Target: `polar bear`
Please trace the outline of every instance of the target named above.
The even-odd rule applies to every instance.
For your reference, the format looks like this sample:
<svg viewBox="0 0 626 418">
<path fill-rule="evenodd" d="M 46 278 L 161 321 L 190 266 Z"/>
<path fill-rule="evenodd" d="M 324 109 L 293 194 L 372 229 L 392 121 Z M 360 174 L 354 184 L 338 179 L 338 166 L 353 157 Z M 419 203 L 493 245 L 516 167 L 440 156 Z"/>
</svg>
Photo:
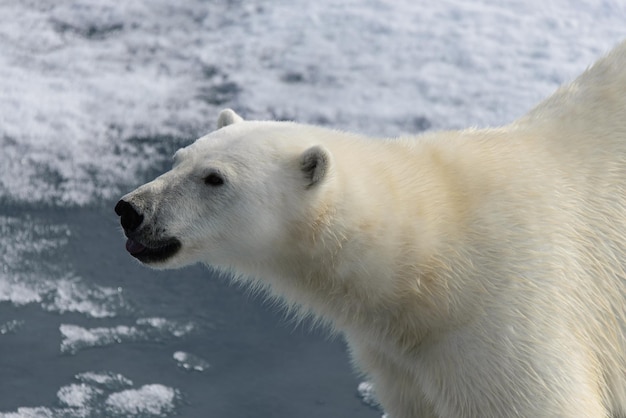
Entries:
<svg viewBox="0 0 626 418">
<path fill-rule="evenodd" d="M 140 261 L 155 268 L 175 268 L 200 261 L 230 273 L 235 279 L 263 288 L 303 314 L 311 313 L 345 336 L 356 366 L 371 378 L 380 401 L 391 418 L 436 417 L 592 417 L 625 416 L 626 410 L 626 42 L 569 85 L 562 88 L 521 119 L 501 128 L 426 133 L 414 138 L 376 139 L 293 122 L 245 121 L 230 109 L 219 114 L 217 130 L 176 152 L 173 169 L 123 197 L 115 208 L 127 237 L 126 249 Z"/>
</svg>

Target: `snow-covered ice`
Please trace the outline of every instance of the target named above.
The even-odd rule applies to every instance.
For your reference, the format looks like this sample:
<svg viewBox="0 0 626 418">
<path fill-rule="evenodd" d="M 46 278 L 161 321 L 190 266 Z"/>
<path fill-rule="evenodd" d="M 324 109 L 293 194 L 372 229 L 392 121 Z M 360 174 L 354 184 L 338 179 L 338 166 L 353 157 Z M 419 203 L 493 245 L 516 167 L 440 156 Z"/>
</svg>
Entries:
<svg viewBox="0 0 626 418">
<path fill-rule="evenodd" d="M 0 14 L 11 17 L 0 28 L 0 184 L 0 198 L 21 202 L 43 201 L 58 204 L 83 204 L 117 196 L 122 189 L 137 184 L 137 178 L 181 143 L 212 129 L 218 109 L 228 105 L 253 118 L 288 118 L 380 135 L 411 133 L 430 127 L 434 129 L 504 123 L 518 116 L 559 85 L 577 74 L 625 36 L 626 6 L 620 1 L 568 0 L 499 2 L 495 0 L 418 2 L 410 0 L 350 0 L 336 4 L 323 1 L 225 2 L 151 0 L 130 2 L 63 0 L 59 1 L 0 2 Z"/>
</svg>

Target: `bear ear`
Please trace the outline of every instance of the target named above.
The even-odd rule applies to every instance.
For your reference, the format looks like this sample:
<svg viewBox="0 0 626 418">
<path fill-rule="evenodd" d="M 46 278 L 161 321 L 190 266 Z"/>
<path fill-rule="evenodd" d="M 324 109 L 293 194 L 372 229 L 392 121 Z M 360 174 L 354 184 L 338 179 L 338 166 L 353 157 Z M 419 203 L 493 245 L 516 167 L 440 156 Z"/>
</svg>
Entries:
<svg viewBox="0 0 626 418">
<path fill-rule="evenodd" d="M 329 152 L 324 148 L 322 146 L 316 145 L 303 152 L 300 159 L 300 167 L 304 175 L 306 182 L 306 187 L 310 188 L 320 183 L 328 174 L 330 167 L 331 157 Z"/>
<path fill-rule="evenodd" d="M 220 112 L 218 117 L 217 124 L 217 128 L 219 129 L 226 126 L 243 121 L 243 118 L 236 113 L 231 109 L 225 109 Z"/>
</svg>

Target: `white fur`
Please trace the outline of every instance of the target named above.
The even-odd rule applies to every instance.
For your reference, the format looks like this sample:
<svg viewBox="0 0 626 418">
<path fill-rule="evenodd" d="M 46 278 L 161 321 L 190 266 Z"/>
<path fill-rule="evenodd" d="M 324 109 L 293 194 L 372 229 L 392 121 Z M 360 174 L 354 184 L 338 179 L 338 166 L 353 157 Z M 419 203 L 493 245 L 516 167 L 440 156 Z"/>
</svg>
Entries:
<svg viewBox="0 0 626 418">
<path fill-rule="evenodd" d="M 626 413 L 626 43 L 514 124 L 496 129 L 430 133 L 416 138 L 377 140 L 296 123 L 243 121 L 230 110 L 220 116 L 219 129 L 178 152 L 173 170 L 124 197 L 144 213 L 146 225 L 182 241 L 182 251 L 157 267 L 175 267 L 201 261 L 236 274 L 237 278 L 264 287 L 288 303 L 331 323 L 347 340 L 356 365 L 373 380 L 381 403 L 392 418 L 437 417 L 605 417 Z M 225 184 L 216 188 L 204 184 L 203 177 L 213 169 L 225 175 Z"/>
</svg>

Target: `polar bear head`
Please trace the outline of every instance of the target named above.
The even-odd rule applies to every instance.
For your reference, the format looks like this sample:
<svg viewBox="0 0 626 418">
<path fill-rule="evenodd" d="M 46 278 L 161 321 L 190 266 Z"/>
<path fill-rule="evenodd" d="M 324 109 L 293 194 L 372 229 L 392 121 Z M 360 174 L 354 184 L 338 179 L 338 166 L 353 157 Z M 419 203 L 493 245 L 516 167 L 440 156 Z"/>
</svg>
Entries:
<svg viewBox="0 0 626 418">
<path fill-rule="evenodd" d="M 255 270 L 273 256 L 277 248 L 288 248 L 303 237 L 298 237 L 304 219 L 309 219 L 323 203 L 323 191 L 333 179 L 333 167 L 331 153 L 315 139 L 324 135 L 324 129 L 287 122 L 245 121 L 232 110 L 226 109 L 219 114 L 217 130 L 176 152 L 172 169 L 159 177 L 124 196 L 115 207 L 127 238 L 126 249 L 133 256 L 145 264 L 157 268 L 175 268 L 198 262 L 238 271 Z"/>
</svg>

